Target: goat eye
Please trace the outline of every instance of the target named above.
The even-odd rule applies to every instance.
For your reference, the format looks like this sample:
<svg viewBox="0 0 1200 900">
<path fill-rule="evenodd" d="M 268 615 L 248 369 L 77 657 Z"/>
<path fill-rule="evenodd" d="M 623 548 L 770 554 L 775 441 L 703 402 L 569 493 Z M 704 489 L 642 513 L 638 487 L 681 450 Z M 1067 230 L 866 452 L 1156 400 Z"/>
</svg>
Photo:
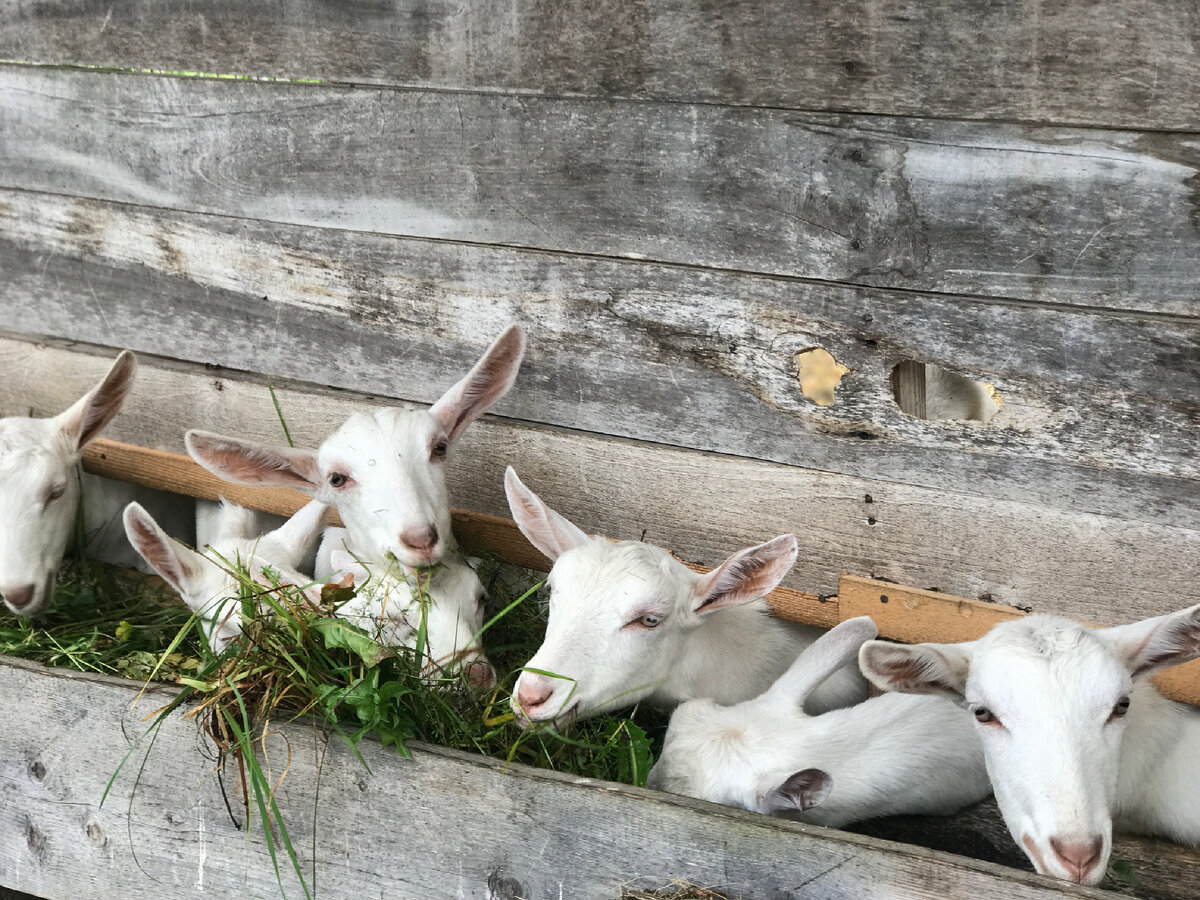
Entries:
<svg viewBox="0 0 1200 900">
<path fill-rule="evenodd" d="M 976 721 L 982 724 L 992 724 L 998 721 L 990 709 L 983 706 L 978 706 L 973 711 Z"/>
<path fill-rule="evenodd" d="M 443 459 L 446 457 L 448 449 L 448 442 L 445 440 L 440 440 L 432 447 L 431 454 L 431 458 L 436 459 Z"/>
<path fill-rule="evenodd" d="M 663 617 L 651 614 L 641 616 L 637 621 L 644 627 L 649 628 L 655 628 L 662 622 Z"/>
<path fill-rule="evenodd" d="M 66 484 L 59 484 L 51 488 L 47 494 L 45 500 L 45 506 L 59 499 L 64 495 L 66 488 Z"/>
<path fill-rule="evenodd" d="M 1127 696 L 1123 696 L 1118 701 L 1114 707 L 1108 721 L 1124 717 L 1128 711 L 1130 704 L 1130 698 Z"/>
<path fill-rule="evenodd" d="M 328 481 L 331 486 L 335 488 L 341 488 L 348 482 L 348 476 L 342 473 L 334 472 L 329 476 Z"/>
</svg>

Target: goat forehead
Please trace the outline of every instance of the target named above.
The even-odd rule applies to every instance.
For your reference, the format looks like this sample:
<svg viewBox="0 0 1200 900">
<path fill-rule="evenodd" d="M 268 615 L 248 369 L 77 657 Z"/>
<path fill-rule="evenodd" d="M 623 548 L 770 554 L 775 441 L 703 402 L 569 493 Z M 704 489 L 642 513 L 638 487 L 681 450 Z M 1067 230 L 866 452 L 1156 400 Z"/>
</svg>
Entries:
<svg viewBox="0 0 1200 900">
<path fill-rule="evenodd" d="M 395 452 L 418 444 L 423 448 L 441 429 L 440 422 L 426 410 L 405 410 L 393 408 L 382 408 L 354 413 L 322 445 L 322 457 L 328 452 L 360 454 L 380 450 Z"/>
<path fill-rule="evenodd" d="M 51 420 L 20 418 L 0 419 L 0 478 L 16 472 L 26 478 L 33 476 L 45 478 L 73 464 L 74 458 L 61 437 L 61 433 Z"/>
<path fill-rule="evenodd" d="M 639 542 L 611 542 L 595 540 L 564 552 L 555 563 L 551 581 L 555 599 L 579 604 L 588 611 L 610 607 L 619 609 L 647 602 L 659 602 L 668 605 L 679 600 L 686 586 L 687 570 L 662 550 Z"/>
<path fill-rule="evenodd" d="M 1064 620 L 1052 620 L 1050 626 L 1008 631 L 981 647 L 975 658 L 968 684 L 968 699 L 991 703 L 1007 716 L 1048 717 L 1063 723 L 1079 718 L 1088 719 L 1105 712 L 1129 686 L 1130 680 L 1126 671 L 1103 642 L 1088 630 Z"/>
</svg>

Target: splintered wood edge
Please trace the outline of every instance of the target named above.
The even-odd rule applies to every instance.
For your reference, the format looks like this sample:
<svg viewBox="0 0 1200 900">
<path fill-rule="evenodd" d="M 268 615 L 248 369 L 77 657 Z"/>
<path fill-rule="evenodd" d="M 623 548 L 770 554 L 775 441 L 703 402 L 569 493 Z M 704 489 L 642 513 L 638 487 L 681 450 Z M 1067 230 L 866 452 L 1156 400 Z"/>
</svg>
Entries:
<svg viewBox="0 0 1200 900">
<path fill-rule="evenodd" d="M 930 642 L 953 643 L 978 639 L 996 624 L 1025 616 L 1026 612 L 1012 607 L 907 587 L 888 582 L 844 574 L 839 582 L 839 611 L 843 619 L 869 615 L 877 624 L 881 636 L 907 643 Z M 1163 694 L 1171 699 L 1195 705 L 1200 704 L 1200 658 L 1153 675 L 1154 683 Z"/>
<path fill-rule="evenodd" d="M 1023 616 L 1024 612 L 1011 607 L 917 589 L 863 577 L 844 575 L 839 582 L 839 596 L 824 597 L 788 588 L 778 588 L 766 597 L 778 617 L 824 628 L 856 616 L 868 615 L 878 624 L 880 636 L 909 643 L 930 641 L 947 643 L 974 640 L 1000 622 Z M 289 489 L 239 486 L 222 480 L 196 464 L 189 456 L 98 438 L 85 449 L 83 463 L 86 471 L 107 477 L 208 500 L 226 499 L 243 506 L 288 517 L 310 500 L 305 494 Z M 452 510 L 455 533 L 465 551 L 474 554 L 491 551 L 509 563 L 539 571 L 549 571 L 550 561 L 528 543 L 512 519 L 461 510 Z M 1200 659 L 1157 674 L 1153 680 L 1165 696 L 1188 703 L 1200 704 Z M 709 567 L 684 561 L 694 572 L 711 572 Z M 341 524 L 335 510 L 330 512 L 330 523 Z"/>
</svg>

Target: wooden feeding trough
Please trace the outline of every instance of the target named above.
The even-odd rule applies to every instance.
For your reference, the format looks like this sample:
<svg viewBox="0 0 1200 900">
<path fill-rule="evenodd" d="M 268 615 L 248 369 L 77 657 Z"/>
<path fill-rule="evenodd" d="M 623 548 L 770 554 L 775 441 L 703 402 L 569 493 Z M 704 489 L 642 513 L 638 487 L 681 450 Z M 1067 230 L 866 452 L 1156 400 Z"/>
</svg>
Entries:
<svg viewBox="0 0 1200 900">
<path fill-rule="evenodd" d="M 799 536 L 799 564 L 773 601 L 778 614 L 824 625 L 864 612 L 896 639 L 963 639 L 1024 608 L 1107 624 L 1168 612 L 1200 600 L 1200 364 L 1200 220 L 1195 209 L 1200 62 L 1185 0 L 1130 0 L 1096 15 L 1093 3 L 890 4 L 885 2 L 472 3 L 197 0 L 187 3 L 26 0 L 0 18 L 0 414 L 57 413 L 98 378 L 119 347 L 142 360 L 133 397 L 86 462 L 93 469 L 209 497 L 217 490 L 178 457 L 189 427 L 279 442 L 278 401 L 298 445 L 312 446 L 366 404 L 429 404 L 509 322 L 525 326 L 531 348 L 515 389 L 460 440 L 448 477 L 460 539 L 529 566 L 544 565 L 507 523 L 501 475 L 509 462 L 556 508 L 594 533 L 648 540 L 704 565 L 781 532 Z M 370 772 L 310 729 L 286 728 L 292 763 L 280 797 L 301 820 L 320 794 L 319 826 L 304 852 L 323 896 L 606 897 L 679 879 L 746 897 L 1101 896 L 1100 892 L 880 838 L 926 835 L 918 822 L 863 836 L 805 827 L 623 786 L 585 782 L 422 747 L 412 762 L 369 748 Z M 279 891 L 263 843 L 233 828 L 192 723 L 170 720 L 131 806 L 97 804 L 105 782 L 166 687 L 131 705 L 138 686 L 0 661 L 0 889 L 64 896 L 269 896 Z M 1166 844 L 1119 843 L 1145 897 L 1196 896 L 1194 854 Z M 926 842 L 970 854 L 989 842 L 986 816 L 960 819 Z M 947 378 L 978 385 L 980 406 L 946 421 L 933 393 Z M 1197 701 L 1195 668 L 1183 667 L 1159 683 L 1170 696 Z M 248 491 L 249 505 L 286 512 L 294 497 Z M 132 769 L 113 788 L 127 798 Z"/>
</svg>

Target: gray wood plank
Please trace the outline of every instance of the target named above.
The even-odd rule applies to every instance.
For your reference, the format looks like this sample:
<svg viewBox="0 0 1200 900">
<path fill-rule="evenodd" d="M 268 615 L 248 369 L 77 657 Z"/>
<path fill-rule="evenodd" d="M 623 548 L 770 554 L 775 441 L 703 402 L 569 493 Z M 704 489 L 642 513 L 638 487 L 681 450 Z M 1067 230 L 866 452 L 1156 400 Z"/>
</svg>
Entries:
<svg viewBox="0 0 1200 900">
<path fill-rule="evenodd" d="M 153 77 L 0 66 L 0 185 L 291 223 L 665 261 L 899 288 L 1196 315 L 1200 268 L 1193 176 L 1200 167 L 1200 148 L 1193 136 L 903 119 L 884 120 L 670 103 L 639 103 Z"/>
<path fill-rule="evenodd" d="M 516 390 L 498 408 L 502 414 L 541 423 L 763 459 L 843 473 L 1165 524 L 1200 528 L 1200 461 L 1194 447 L 1200 412 L 1200 325 L 1190 321 L 1018 304 L 975 304 L 951 298 L 647 264 L 268 224 L 181 214 L 5 190 L 0 193 L 0 328 L 92 342 L 428 403 L 471 364 L 487 341 L 513 320 L 529 329 L 531 349 Z M 903 359 L 929 361 L 989 381 L 999 389 L 1005 406 L 987 425 L 922 421 L 901 413 L 891 395 L 890 370 Z M 820 344 L 849 368 L 832 407 L 820 407 L 801 394 L 795 367 L 796 353 Z"/>
<path fill-rule="evenodd" d="M 1200 531 L 1093 515 L 1037 504 L 1003 501 L 868 478 L 857 478 L 487 418 L 465 431 L 447 471 L 452 501 L 456 507 L 508 517 L 502 484 L 504 467 L 510 463 L 545 500 L 590 532 L 668 546 L 688 560 L 714 566 L 736 549 L 788 532 L 799 535 L 799 560 L 786 582 L 790 587 L 825 595 L 836 593 L 842 572 L 883 577 L 900 582 L 1091 621 L 1117 624 L 1171 611 L 1192 602 L 1200 576 Z M 115 439 L 182 453 L 182 433 L 189 427 L 215 429 L 274 444 L 284 440 L 268 390 L 261 382 L 219 368 L 182 365 L 143 357 L 134 394 L 105 434 Z M 57 412 L 81 394 L 106 370 L 113 353 L 0 339 L 0 413 Z M 353 411 L 374 400 L 343 391 L 324 391 L 276 381 L 276 392 L 296 443 L 313 447 Z"/>
<path fill-rule="evenodd" d="M 1193 37 L 1200 26 L 1196 5 L 1188 0 L 1129 0 L 1106 4 L 1103 17 L 1085 0 L 1032 5 L 1018 0 L 971 4 L 944 0 L 897 3 L 880 0 L 771 0 L 767 2 L 684 0 L 646 4 L 573 0 L 495 0 L 465 4 L 433 0 L 349 4 L 304 0 L 192 0 L 183 8 L 148 0 L 31 1 L 21 3 L 0 22 L 0 58 L 63 63 L 472 89 L 647 98 L 900 115 L 1018 119 L 1144 128 L 1196 130 L 1200 113 L 1194 85 L 1200 80 L 1200 61 Z"/>
<path fill-rule="evenodd" d="M 791 898 L 937 898 L 979 895 L 1018 898 L 1106 897 L 1111 894 L 949 855 L 778 820 L 636 788 L 543 772 L 434 747 L 420 747 L 409 762 L 369 741 L 361 746 L 370 773 L 336 739 L 327 742 L 303 725 L 283 725 L 272 747 L 278 772 L 289 746 L 291 766 L 278 793 L 306 864 L 316 860 L 318 896 L 597 898 L 611 900 L 627 885 L 665 886 L 675 877 L 726 890 L 736 896 Z M 106 806 L 97 806 L 105 782 L 143 726 L 139 719 L 171 694 L 158 688 L 131 710 L 138 684 L 51 670 L 7 660 L 0 663 L 0 693 L 24 699 L 0 712 L 5 751 L 0 760 L 6 802 L 0 809 L 0 880 L 50 897 L 109 896 L 162 899 L 185 896 L 269 897 L 279 894 L 259 833 L 238 831 L 226 812 L 194 723 L 174 714 L 163 728 L 132 796 L 133 770 L 122 773 Z M 321 790 L 314 837 L 309 841 L 317 781 Z M 284 876 L 294 896 L 296 879 Z"/>
</svg>

